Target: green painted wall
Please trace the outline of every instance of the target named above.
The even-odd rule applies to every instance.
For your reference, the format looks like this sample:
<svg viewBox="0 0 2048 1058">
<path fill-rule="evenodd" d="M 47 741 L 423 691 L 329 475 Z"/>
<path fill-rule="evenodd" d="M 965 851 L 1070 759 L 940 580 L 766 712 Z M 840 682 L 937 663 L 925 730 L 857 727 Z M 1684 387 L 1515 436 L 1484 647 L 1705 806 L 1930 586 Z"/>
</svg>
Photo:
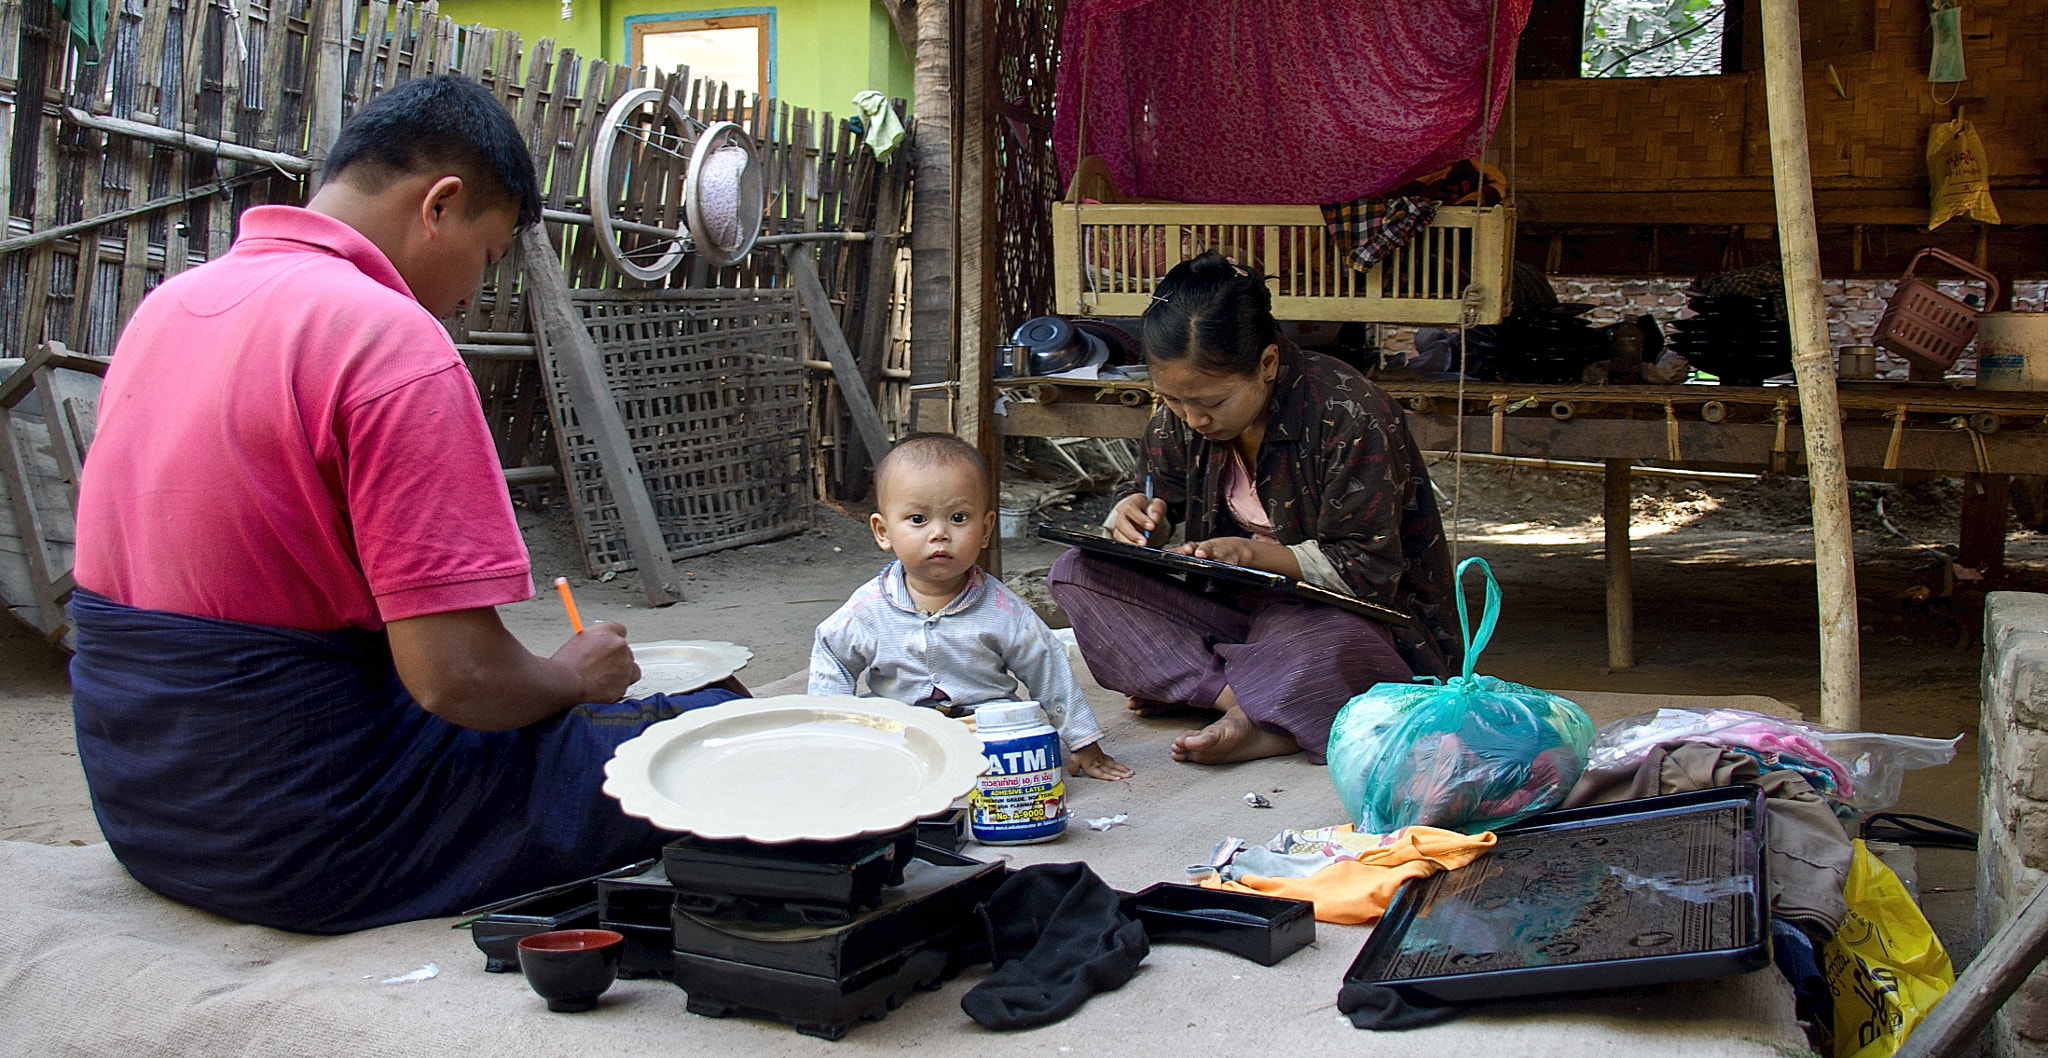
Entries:
<svg viewBox="0 0 2048 1058">
<path fill-rule="evenodd" d="M 855 113 L 851 98 L 869 87 L 906 100 L 911 96 L 912 67 L 886 12 L 873 0 L 789 0 L 749 3 L 744 0 L 574 0 L 572 20 L 560 19 L 561 0 L 441 0 L 440 11 L 462 23 L 478 23 L 519 32 L 527 41 L 549 36 L 560 46 L 616 62 L 627 60 L 630 37 L 626 21 L 634 16 L 667 15 L 682 17 L 767 10 L 773 12 L 774 93 L 783 102 L 842 117 Z"/>
</svg>

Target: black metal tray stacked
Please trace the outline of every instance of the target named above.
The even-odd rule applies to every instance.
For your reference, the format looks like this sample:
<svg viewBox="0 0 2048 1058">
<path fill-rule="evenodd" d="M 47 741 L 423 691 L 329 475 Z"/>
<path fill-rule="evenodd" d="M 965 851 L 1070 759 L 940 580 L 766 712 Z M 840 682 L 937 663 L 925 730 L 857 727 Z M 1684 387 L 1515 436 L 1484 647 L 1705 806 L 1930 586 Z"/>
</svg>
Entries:
<svg viewBox="0 0 2048 1058">
<path fill-rule="evenodd" d="M 670 912 L 674 981 L 688 992 L 688 1010 L 707 1016 L 747 1015 L 780 1020 L 809 1035 L 837 1040 L 855 1021 L 880 1019 L 915 990 L 933 989 L 983 954 L 985 931 L 975 911 L 1008 875 L 1004 864 L 982 862 L 921 844 L 897 883 L 878 890 L 872 901 L 853 907 L 844 923 L 819 922 L 815 911 L 826 894 L 822 889 L 780 909 L 764 911 L 764 903 L 747 904 L 747 915 L 705 915 L 679 897 Z"/>
<path fill-rule="evenodd" d="M 1520 307 L 1499 324 L 1467 328 L 1467 369 L 1479 379 L 1516 383 L 1579 383 L 1588 364 L 1609 359 L 1610 354 L 1606 337 L 1581 316 L 1595 307 L 1589 304 L 1548 304 Z"/>
<path fill-rule="evenodd" d="M 1792 353 L 1787 323 L 1775 316 L 1769 299 L 1735 294 L 1713 295 L 1689 291 L 1688 306 L 1696 315 L 1674 321 L 1672 347 L 1696 367 L 1714 375 L 1724 384 L 1754 386 L 1768 378 L 1792 372 Z"/>
<path fill-rule="evenodd" d="M 547 929 L 600 925 L 627 938 L 618 975 L 625 978 L 667 977 L 687 992 L 687 1010 L 704 1016 L 749 1016 L 781 1021 L 806 1034 L 838 1040 L 858 1021 L 881 1019 L 916 990 L 932 990 L 970 964 L 988 959 L 986 924 L 977 912 L 1009 875 L 1007 865 L 976 860 L 919 839 L 957 837 L 956 819 L 888 835 L 828 844 L 766 846 L 685 838 L 666 846 L 661 859 L 508 902 L 472 924 L 490 972 L 515 971 L 517 939 Z M 1203 943 L 1270 966 L 1314 940 L 1315 925 L 1307 902 L 1162 883 L 1123 898 L 1125 911 L 1143 923 L 1153 940 Z"/>
</svg>

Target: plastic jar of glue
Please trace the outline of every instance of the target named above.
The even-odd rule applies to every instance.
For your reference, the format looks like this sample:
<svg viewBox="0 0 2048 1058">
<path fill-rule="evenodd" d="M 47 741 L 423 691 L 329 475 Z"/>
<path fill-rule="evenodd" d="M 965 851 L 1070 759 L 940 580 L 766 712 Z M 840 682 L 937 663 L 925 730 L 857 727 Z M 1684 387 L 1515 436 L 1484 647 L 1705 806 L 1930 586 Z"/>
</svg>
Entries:
<svg viewBox="0 0 2048 1058">
<path fill-rule="evenodd" d="M 1058 733 L 1047 724 L 1037 701 L 985 703 L 975 710 L 976 733 L 983 743 L 989 767 L 979 779 L 970 800 L 970 827 L 975 841 L 987 845 L 1007 845 L 1043 842 L 1059 838 L 1067 828 L 1063 755 Z"/>
</svg>

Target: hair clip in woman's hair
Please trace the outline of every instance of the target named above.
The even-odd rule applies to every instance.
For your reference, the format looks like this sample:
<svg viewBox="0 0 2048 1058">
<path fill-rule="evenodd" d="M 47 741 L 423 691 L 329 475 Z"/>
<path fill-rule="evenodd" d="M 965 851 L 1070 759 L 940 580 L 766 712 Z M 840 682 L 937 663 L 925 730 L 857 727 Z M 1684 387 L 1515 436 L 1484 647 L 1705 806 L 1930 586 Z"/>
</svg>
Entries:
<svg viewBox="0 0 2048 1058">
<path fill-rule="evenodd" d="M 1226 261 L 1237 275 L 1241 277 L 1250 277 L 1252 272 L 1239 263 L 1237 259 L 1233 257 L 1225 257 Z"/>
<path fill-rule="evenodd" d="M 1169 298 L 1155 294 L 1150 296 L 1153 301 L 1163 303 L 1169 303 Z"/>
</svg>

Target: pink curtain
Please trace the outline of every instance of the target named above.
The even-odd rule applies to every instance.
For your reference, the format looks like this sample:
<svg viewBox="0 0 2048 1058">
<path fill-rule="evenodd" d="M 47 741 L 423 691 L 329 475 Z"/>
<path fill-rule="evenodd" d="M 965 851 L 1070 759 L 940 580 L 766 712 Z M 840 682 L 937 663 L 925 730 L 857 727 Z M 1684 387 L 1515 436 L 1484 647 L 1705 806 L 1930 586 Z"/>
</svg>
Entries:
<svg viewBox="0 0 2048 1058">
<path fill-rule="evenodd" d="M 1071 0 L 1063 32 L 1057 84 L 1055 146 L 1064 172 L 1070 178 L 1082 152 L 1076 148 L 1085 123 L 1086 153 L 1101 155 L 1123 194 L 1207 203 L 1322 204 L 1373 196 L 1477 152 L 1503 107 L 1531 0 Z M 1493 24 L 1493 99 L 1485 96 L 1490 18 Z"/>
</svg>

